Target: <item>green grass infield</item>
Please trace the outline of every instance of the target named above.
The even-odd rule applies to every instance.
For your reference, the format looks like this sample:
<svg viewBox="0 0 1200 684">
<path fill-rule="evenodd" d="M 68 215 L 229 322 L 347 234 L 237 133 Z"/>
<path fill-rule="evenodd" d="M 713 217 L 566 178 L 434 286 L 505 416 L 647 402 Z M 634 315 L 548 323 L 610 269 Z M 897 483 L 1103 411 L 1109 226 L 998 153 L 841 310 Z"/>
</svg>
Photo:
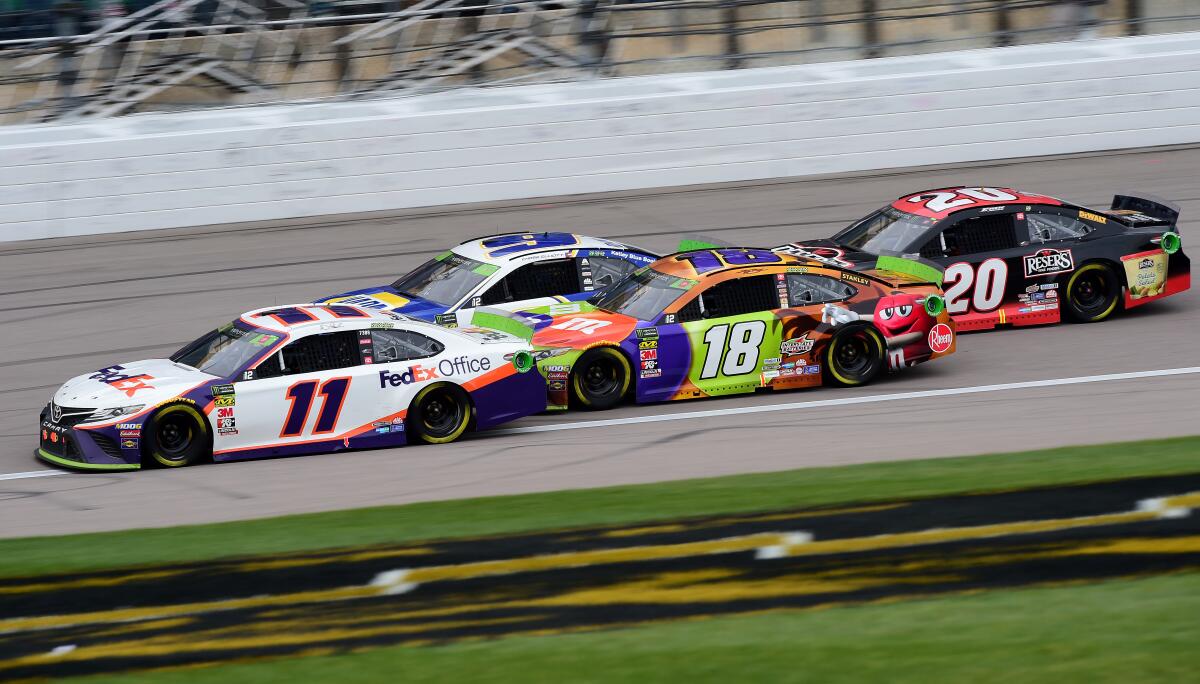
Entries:
<svg viewBox="0 0 1200 684">
<path fill-rule="evenodd" d="M 78 535 L 0 540 L 0 576 L 22 576 L 155 563 L 464 536 L 474 536 L 600 524 L 629 523 L 659 519 L 766 510 L 848 502 L 929 496 L 968 491 L 1003 489 L 1200 471 L 1200 436 L 1162 440 L 1074 447 L 1029 452 L 806 469 L 650 484 L 435 502 L 280 517 L 249 521 Z"/>
</svg>

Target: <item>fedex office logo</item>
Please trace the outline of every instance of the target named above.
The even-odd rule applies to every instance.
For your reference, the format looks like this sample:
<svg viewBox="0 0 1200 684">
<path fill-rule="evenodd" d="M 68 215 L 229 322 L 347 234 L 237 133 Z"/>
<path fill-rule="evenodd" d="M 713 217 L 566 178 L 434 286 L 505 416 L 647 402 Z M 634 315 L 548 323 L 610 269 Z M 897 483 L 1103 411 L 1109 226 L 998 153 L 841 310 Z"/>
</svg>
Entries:
<svg viewBox="0 0 1200 684">
<path fill-rule="evenodd" d="M 439 376 L 436 368 L 415 365 L 400 373 L 396 373 L 386 369 L 379 371 L 380 388 L 395 387 L 435 379 Z"/>
<path fill-rule="evenodd" d="M 89 376 L 89 378 L 109 385 L 123 392 L 131 398 L 137 391 L 145 389 L 153 389 L 153 387 L 145 382 L 154 378 L 146 374 L 130 375 L 120 372 L 125 370 L 120 364 L 101 369 Z"/>
</svg>

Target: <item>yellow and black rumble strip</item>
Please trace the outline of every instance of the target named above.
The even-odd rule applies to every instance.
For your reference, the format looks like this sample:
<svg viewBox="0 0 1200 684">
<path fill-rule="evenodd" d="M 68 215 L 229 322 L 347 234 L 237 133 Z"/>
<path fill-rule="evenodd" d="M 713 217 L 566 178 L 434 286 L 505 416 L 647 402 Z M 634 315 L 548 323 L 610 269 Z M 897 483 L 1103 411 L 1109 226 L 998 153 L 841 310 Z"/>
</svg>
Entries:
<svg viewBox="0 0 1200 684">
<path fill-rule="evenodd" d="M 605 527 L 405 545 L 367 547 L 0 580 L 0 679 L 23 679 L 217 664 L 251 659 L 346 652 L 394 644 L 429 645 L 464 639 L 607 628 L 703 616 L 808 608 L 1200 569 L 1200 474 L 1015 491 L 659 522 L 631 527 Z"/>
</svg>

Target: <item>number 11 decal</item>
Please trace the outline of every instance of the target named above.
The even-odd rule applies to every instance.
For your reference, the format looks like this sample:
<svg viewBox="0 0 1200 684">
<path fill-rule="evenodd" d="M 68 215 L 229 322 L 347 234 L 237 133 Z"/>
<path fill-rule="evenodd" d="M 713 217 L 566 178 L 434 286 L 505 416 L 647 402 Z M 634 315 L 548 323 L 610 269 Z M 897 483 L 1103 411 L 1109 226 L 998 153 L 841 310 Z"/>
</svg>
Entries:
<svg viewBox="0 0 1200 684">
<path fill-rule="evenodd" d="M 351 377 L 340 377 L 327 380 L 318 387 L 318 380 L 303 381 L 290 386 L 284 396 L 291 402 L 280 437 L 292 437 L 301 435 L 308 418 L 314 395 L 320 394 L 323 400 L 316 424 L 312 432 L 313 435 L 330 433 L 334 431 L 339 416 L 351 381 Z"/>
</svg>

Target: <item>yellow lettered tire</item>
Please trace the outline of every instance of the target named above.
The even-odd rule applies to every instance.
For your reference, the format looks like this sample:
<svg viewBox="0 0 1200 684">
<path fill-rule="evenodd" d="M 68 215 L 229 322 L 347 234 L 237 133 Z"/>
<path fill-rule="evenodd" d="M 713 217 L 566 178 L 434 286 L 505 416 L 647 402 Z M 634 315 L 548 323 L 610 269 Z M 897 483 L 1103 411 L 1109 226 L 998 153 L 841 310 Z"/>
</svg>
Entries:
<svg viewBox="0 0 1200 684">
<path fill-rule="evenodd" d="M 169 404 L 155 411 L 142 430 L 142 465 L 176 468 L 194 464 L 211 457 L 211 436 L 207 419 L 193 404 L 180 402 Z"/>
<path fill-rule="evenodd" d="M 578 405 L 589 410 L 606 410 L 619 404 L 627 394 L 632 384 L 632 367 L 628 358 L 618 349 L 611 347 L 598 347 L 589 350 L 582 354 L 572 367 L 570 382 L 572 400 Z"/>
<path fill-rule="evenodd" d="M 1102 321 L 1110 316 L 1118 307 L 1120 302 L 1121 284 L 1116 271 L 1110 265 L 1100 262 L 1089 262 L 1076 269 L 1068 280 L 1062 303 L 1066 310 L 1066 315 L 1073 321 L 1086 323 Z"/>
<path fill-rule="evenodd" d="M 881 334 L 872 325 L 853 325 L 836 331 L 827 345 L 823 354 L 825 379 L 831 384 L 843 386 L 856 386 L 868 384 L 880 373 L 884 370 L 886 363 L 886 344 Z"/>
<path fill-rule="evenodd" d="M 407 428 L 409 436 L 427 444 L 441 444 L 455 441 L 467 432 L 473 421 L 474 410 L 467 392 L 456 385 L 448 383 L 440 383 L 422 389 L 413 400 L 407 416 Z"/>
</svg>

